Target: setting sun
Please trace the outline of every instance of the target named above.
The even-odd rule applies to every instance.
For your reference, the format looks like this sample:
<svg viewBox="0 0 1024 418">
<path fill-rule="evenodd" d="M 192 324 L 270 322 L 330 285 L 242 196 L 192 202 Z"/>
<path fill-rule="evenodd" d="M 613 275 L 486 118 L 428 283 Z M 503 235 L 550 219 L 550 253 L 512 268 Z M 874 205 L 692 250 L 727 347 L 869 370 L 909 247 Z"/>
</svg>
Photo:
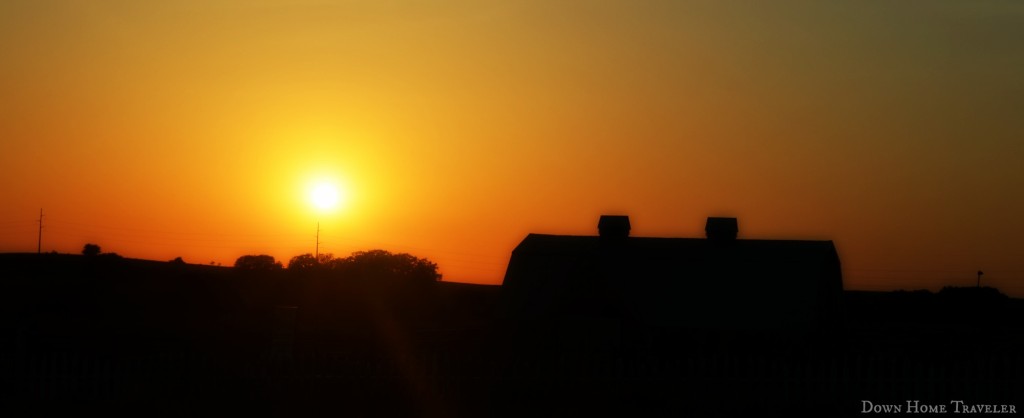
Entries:
<svg viewBox="0 0 1024 418">
<path fill-rule="evenodd" d="M 608 212 L 632 216 L 637 236 L 704 236 L 702 220 L 711 215 L 738 216 L 747 238 L 828 238 L 841 244 L 845 284 L 853 289 L 939 288 L 961 282 L 976 283 L 979 268 L 989 283 L 1024 297 L 1024 193 L 1007 193 L 1024 183 L 1021 105 L 1024 25 L 1019 3 L 934 0 L 934 11 L 906 2 L 754 2 L 741 6 L 688 0 L 639 2 L 333 1 L 92 2 L 53 0 L 44 2 L 0 1 L 0 175 L 0 252 L 79 252 L 87 242 L 128 257 L 230 264 L 243 254 L 268 254 L 284 260 L 307 251 L 311 225 L 322 220 L 331 251 L 340 254 L 376 248 L 413 251 L 438 263 L 446 280 L 494 284 L 503 282 L 511 250 L 529 233 L 586 235 L 596 233 L 593 219 Z"/>
<path fill-rule="evenodd" d="M 337 186 L 333 184 L 325 182 L 319 182 L 312 187 L 309 194 L 310 200 L 314 207 L 322 211 L 332 210 L 338 207 L 342 202 L 342 197 Z"/>
<path fill-rule="evenodd" d="M 281 415 L 535 415 L 564 409 L 580 415 L 642 411 L 660 415 L 851 415 L 924 412 L 1001 413 L 1023 411 L 1024 365 L 1024 52 L 1024 1 L 392 0 L 192 0 L 166 1 L 0 0 L 0 365 L 0 410 L 76 411 L 82 406 L 158 405 L 176 416 L 202 408 Z"/>
</svg>

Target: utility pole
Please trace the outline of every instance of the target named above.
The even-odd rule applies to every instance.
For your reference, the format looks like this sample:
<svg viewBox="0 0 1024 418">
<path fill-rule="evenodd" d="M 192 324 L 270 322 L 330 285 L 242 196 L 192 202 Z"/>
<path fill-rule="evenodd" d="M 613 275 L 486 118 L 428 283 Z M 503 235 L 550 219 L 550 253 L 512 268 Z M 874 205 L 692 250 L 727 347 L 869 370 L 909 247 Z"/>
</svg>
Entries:
<svg viewBox="0 0 1024 418">
<path fill-rule="evenodd" d="M 43 209 L 41 208 L 38 222 L 39 224 L 38 236 L 37 247 L 37 254 L 41 254 L 41 243 L 43 224 Z"/>
<path fill-rule="evenodd" d="M 980 288 L 980 281 L 983 274 L 984 274 L 983 271 L 979 270 L 977 273 L 977 282 L 976 287 L 979 288 Z"/>
<path fill-rule="evenodd" d="M 318 221 L 317 225 L 316 242 L 315 259 L 317 264 L 319 264 L 319 249 L 318 251 L 319 245 L 319 240 L 320 224 Z"/>
</svg>

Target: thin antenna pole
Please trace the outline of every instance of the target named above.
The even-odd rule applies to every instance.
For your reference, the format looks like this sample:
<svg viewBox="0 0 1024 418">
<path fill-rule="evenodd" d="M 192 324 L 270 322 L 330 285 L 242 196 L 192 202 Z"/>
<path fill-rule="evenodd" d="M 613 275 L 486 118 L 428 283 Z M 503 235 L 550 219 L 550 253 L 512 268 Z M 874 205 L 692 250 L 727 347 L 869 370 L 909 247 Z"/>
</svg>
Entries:
<svg viewBox="0 0 1024 418">
<path fill-rule="evenodd" d="M 319 240 L 320 224 L 318 221 L 317 225 L 316 244 L 315 259 L 317 263 L 318 265 L 319 263 Z"/>
<path fill-rule="evenodd" d="M 37 254 L 41 254 L 41 242 L 43 226 L 43 209 L 41 208 L 38 222 L 39 224 L 38 236 L 37 247 Z"/>
</svg>

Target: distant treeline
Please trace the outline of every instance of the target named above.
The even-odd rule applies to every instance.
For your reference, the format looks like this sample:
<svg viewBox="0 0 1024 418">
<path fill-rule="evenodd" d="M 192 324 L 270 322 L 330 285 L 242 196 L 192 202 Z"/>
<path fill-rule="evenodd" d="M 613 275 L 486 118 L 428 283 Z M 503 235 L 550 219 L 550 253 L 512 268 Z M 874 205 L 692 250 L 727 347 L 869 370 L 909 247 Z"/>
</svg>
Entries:
<svg viewBox="0 0 1024 418">
<path fill-rule="evenodd" d="M 265 340 L 284 327 L 292 334 L 315 339 L 377 338 L 400 330 L 403 334 L 417 328 L 447 327 L 489 319 L 497 297 L 497 286 L 479 286 L 443 283 L 435 263 L 406 254 L 370 249 L 340 259 L 325 253 L 317 259 L 309 254 L 293 257 L 286 269 L 267 255 L 240 256 L 234 268 L 189 264 L 178 259 L 166 262 L 129 259 L 96 251 L 88 255 L 46 254 L 0 254 L 0 302 L 4 313 L 0 326 L 15 332 L 25 332 L 39 336 L 77 336 L 166 337 L 180 339 L 256 338 Z M 290 309 L 298 313 L 292 318 L 281 318 Z"/>
<path fill-rule="evenodd" d="M 319 254 L 315 256 L 309 253 L 296 256 L 289 261 L 287 271 L 306 276 L 314 275 L 329 276 L 358 280 L 397 281 L 409 283 L 418 282 L 432 282 L 442 280 L 436 264 L 424 258 L 420 258 L 404 253 L 393 253 L 383 250 L 358 251 L 348 257 L 338 258 L 331 254 Z M 237 269 L 252 274 L 277 272 L 285 268 L 270 255 L 246 255 L 238 258 L 233 266 Z"/>
<path fill-rule="evenodd" d="M 845 329 L 821 335 L 771 334 L 742 335 L 716 330 L 642 330 L 633 322 L 579 312 L 567 317 L 519 324 L 505 321 L 496 313 L 501 287 L 442 282 L 431 261 L 374 249 L 344 257 L 300 255 L 286 267 L 267 255 L 242 256 L 234 268 L 125 258 L 97 251 L 89 255 L 45 254 L 0 254 L 0 361 L 0 404 L 77 405 L 79 401 L 137 402 L 141 405 L 170 405 L 186 410 L 213 403 L 236 413 L 239 405 L 293 417 L 298 404 L 367 416 L 426 416 L 429 409 L 441 416 L 523 416 L 552 410 L 628 414 L 647 409 L 660 416 L 756 415 L 764 411 L 798 411 L 797 415 L 845 416 L 860 413 L 860 400 L 953 399 L 1020 405 L 1024 364 L 1024 301 L 1009 298 L 992 288 L 948 288 L 938 292 L 844 292 Z"/>
</svg>

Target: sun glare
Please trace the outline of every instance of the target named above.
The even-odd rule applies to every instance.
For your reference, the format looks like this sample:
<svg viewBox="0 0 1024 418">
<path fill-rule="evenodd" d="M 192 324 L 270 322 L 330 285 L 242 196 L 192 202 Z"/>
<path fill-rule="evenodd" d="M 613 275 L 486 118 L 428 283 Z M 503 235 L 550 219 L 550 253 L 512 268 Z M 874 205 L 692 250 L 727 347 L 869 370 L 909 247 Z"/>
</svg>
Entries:
<svg viewBox="0 0 1024 418">
<path fill-rule="evenodd" d="M 309 195 L 311 203 L 318 209 L 324 211 L 332 210 L 338 207 L 341 202 L 341 196 L 338 188 L 334 184 L 323 182 L 314 185 L 310 190 L 310 194 Z"/>
</svg>

